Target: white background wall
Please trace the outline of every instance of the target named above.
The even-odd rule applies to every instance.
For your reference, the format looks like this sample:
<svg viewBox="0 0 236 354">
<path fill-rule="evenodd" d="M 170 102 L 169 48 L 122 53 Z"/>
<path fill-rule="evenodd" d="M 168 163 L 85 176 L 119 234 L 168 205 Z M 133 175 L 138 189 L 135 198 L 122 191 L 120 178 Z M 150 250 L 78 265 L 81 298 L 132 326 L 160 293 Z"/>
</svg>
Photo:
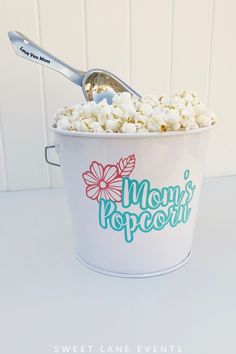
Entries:
<svg viewBox="0 0 236 354">
<path fill-rule="evenodd" d="M 43 147 L 54 140 L 48 128 L 52 122 L 54 112 L 60 107 L 67 104 L 74 104 L 82 100 L 81 89 L 56 72 L 20 58 L 14 53 L 7 36 L 8 30 L 19 30 L 60 58 L 75 67 L 82 70 L 94 67 L 102 67 L 113 72 L 128 82 L 141 93 L 169 94 L 184 89 L 191 89 L 218 115 L 218 123 L 211 139 L 207 157 L 206 176 L 215 176 L 236 174 L 236 42 L 235 38 L 236 30 L 236 0 L 38 0 L 0 0 L 0 190 L 43 188 L 61 185 L 60 169 L 49 167 L 44 161 Z"/>
</svg>

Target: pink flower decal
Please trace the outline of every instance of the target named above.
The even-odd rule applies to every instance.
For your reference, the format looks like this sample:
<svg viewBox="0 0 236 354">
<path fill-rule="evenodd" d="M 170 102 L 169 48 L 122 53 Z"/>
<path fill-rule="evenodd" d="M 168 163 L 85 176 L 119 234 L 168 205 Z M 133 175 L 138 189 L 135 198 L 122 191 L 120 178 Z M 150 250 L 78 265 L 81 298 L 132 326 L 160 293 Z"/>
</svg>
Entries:
<svg viewBox="0 0 236 354">
<path fill-rule="evenodd" d="M 107 200 L 111 200 L 117 202 L 121 202 L 122 182 L 122 178 L 130 175 L 134 168 L 136 160 L 134 154 L 124 159 L 121 158 L 118 163 L 113 165 L 109 164 L 104 166 L 100 163 L 96 161 L 93 161 L 90 166 L 89 170 L 82 174 L 83 178 L 86 185 L 86 194 L 88 198 L 99 201 L 102 198 Z"/>
</svg>

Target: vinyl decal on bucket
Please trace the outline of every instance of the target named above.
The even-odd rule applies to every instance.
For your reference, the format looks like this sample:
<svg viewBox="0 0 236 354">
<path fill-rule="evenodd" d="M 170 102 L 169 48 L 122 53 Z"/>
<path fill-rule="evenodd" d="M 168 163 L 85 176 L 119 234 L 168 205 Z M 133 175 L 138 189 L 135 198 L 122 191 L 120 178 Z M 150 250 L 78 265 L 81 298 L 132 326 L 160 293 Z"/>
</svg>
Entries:
<svg viewBox="0 0 236 354">
<path fill-rule="evenodd" d="M 153 188 L 148 180 L 139 181 L 135 179 L 130 179 L 129 177 L 135 167 L 136 159 L 134 153 L 123 159 L 121 158 L 117 164 L 109 164 L 104 166 L 100 163 L 96 161 L 92 162 L 88 171 L 83 174 L 83 178 L 86 185 L 86 193 L 87 197 L 98 202 L 99 204 L 98 212 L 99 224 L 104 229 L 110 228 L 116 231 L 123 232 L 125 241 L 129 243 L 133 241 L 135 232 L 139 230 L 145 234 L 153 230 L 160 231 L 167 225 L 174 227 L 181 223 L 187 223 L 191 213 L 190 203 L 193 197 L 196 186 L 195 186 L 190 178 L 190 170 L 185 170 L 183 176 L 184 186 L 177 185 L 158 188 Z M 140 210 L 138 214 L 132 210 L 134 206 L 138 206 Z M 119 205 L 121 206 L 119 211 Z"/>
</svg>

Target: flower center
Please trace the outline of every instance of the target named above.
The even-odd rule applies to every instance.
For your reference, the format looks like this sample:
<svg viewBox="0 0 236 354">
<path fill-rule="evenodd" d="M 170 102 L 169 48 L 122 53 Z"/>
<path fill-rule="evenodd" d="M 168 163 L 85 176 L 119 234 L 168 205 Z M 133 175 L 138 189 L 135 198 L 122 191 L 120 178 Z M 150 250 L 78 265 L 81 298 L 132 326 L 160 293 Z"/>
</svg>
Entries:
<svg viewBox="0 0 236 354">
<path fill-rule="evenodd" d="M 106 187 L 106 182 L 102 181 L 100 183 L 100 187 L 103 189 L 107 188 Z"/>
</svg>

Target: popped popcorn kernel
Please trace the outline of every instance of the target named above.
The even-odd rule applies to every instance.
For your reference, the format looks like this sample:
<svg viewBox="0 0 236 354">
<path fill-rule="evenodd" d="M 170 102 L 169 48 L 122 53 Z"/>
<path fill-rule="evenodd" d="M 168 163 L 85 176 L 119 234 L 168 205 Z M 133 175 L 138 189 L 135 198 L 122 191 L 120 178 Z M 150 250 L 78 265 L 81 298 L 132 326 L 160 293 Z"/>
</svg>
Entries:
<svg viewBox="0 0 236 354">
<path fill-rule="evenodd" d="M 136 129 L 136 124 L 132 123 L 125 122 L 122 126 L 121 131 L 124 133 L 135 133 L 137 128 Z"/>
</svg>

